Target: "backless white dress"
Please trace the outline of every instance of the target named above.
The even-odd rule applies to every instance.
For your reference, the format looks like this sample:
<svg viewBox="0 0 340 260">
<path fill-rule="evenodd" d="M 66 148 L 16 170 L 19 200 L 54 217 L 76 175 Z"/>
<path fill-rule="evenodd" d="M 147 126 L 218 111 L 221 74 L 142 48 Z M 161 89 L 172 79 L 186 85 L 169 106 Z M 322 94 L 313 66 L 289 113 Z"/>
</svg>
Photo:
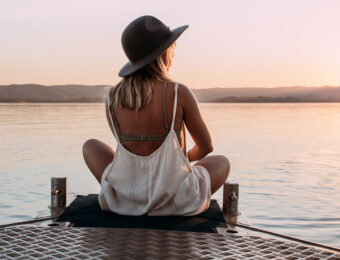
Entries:
<svg viewBox="0 0 340 260">
<path fill-rule="evenodd" d="M 202 166 L 195 166 L 191 165 L 188 159 L 183 153 L 174 129 L 174 121 L 176 113 L 178 84 L 176 82 L 173 112 L 173 116 L 170 130 L 163 143 L 152 154 L 145 156 L 139 156 L 127 150 L 120 142 L 118 137 L 117 130 L 112 120 L 111 110 L 109 109 L 110 120 L 117 142 L 116 152 L 113 160 L 104 170 L 101 181 L 101 190 L 98 199 L 102 210 L 109 211 L 124 215 L 132 215 L 137 216 L 146 214 L 151 216 L 184 215 L 188 216 L 198 214 L 206 210 L 210 206 L 211 191 L 210 177 L 208 171 Z M 107 104 L 110 104 L 109 95 Z"/>
</svg>

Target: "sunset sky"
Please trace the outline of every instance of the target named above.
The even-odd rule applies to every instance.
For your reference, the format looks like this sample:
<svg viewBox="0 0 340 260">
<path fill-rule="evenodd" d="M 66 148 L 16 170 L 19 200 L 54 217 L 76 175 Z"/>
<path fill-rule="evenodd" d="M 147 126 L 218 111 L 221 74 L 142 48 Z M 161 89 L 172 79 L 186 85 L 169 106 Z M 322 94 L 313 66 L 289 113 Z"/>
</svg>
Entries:
<svg viewBox="0 0 340 260">
<path fill-rule="evenodd" d="M 127 24 L 136 17 L 147 14 L 155 16 L 172 28 L 187 24 L 191 27 L 178 39 L 174 65 L 171 71 L 172 78 L 185 84 L 191 88 L 236 87 L 322 86 L 327 85 L 340 86 L 340 0 L 253 0 L 187 1 L 183 0 L 167 1 L 152 0 L 148 1 L 118 1 L 60 0 L 56 1 L 42 0 L 0 0 L 0 84 L 24 83 L 53 84 L 104 84 L 111 85 L 119 81 L 118 72 L 127 61 L 120 44 L 121 34 Z"/>
</svg>

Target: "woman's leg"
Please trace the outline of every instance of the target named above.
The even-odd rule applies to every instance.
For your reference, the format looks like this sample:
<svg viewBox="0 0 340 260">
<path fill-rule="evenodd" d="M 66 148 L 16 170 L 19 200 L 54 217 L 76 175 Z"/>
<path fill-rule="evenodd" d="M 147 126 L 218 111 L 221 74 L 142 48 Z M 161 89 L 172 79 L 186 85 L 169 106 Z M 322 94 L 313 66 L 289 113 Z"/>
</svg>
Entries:
<svg viewBox="0 0 340 260">
<path fill-rule="evenodd" d="M 215 193 L 225 182 L 228 177 L 230 170 L 230 163 L 228 159 L 224 156 L 222 155 L 211 155 L 213 156 L 208 156 L 196 162 L 195 165 L 200 165 L 207 169 L 209 173 L 211 182 L 211 194 Z"/>
<path fill-rule="evenodd" d="M 89 139 L 84 143 L 83 148 L 83 156 L 86 164 L 99 183 L 101 182 L 101 178 L 104 170 L 108 164 L 112 162 L 114 155 L 114 150 L 108 145 L 98 140 L 94 139 Z"/>
</svg>

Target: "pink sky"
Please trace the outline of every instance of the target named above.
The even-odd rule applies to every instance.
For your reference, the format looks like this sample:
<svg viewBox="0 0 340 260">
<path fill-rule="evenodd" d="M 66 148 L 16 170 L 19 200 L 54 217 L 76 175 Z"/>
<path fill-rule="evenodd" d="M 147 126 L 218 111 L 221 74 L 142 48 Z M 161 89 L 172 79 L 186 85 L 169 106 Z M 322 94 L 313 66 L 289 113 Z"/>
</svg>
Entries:
<svg viewBox="0 0 340 260">
<path fill-rule="evenodd" d="M 25 0 L 0 0 L 0 84 L 22 83 L 57 84 L 114 84 L 119 80 L 118 71 L 127 61 L 120 44 L 121 33 L 127 24 L 138 16 L 147 14 L 156 16 L 172 28 L 187 24 L 191 27 L 177 40 L 176 55 L 171 73 L 173 79 L 181 82 L 192 88 L 229 87 L 270 87 L 303 85 L 307 86 L 340 85 L 340 0 L 255 0 L 177 1 L 116 1 L 60 0 L 56 1 L 42 0 L 29 1 Z"/>
</svg>

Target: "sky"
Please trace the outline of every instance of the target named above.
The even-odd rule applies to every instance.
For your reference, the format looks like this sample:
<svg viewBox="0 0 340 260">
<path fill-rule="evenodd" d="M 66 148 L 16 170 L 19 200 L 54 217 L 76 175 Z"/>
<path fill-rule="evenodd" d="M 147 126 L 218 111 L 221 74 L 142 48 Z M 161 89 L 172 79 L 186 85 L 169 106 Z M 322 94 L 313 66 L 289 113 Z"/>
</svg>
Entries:
<svg viewBox="0 0 340 260">
<path fill-rule="evenodd" d="M 151 0 L 138 1 L 88 0 L 0 0 L 0 84 L 15 84 L 34 83 L 47 85 L 66 84 L 82 84 L 91 85 L 100 84 L 111 85 L 119 82 L 118 71 L 128 61 L 122 49 L 120 40 L 122 31 L 134 19 L 142 15 L 152 15 L 158 18 L 172 29 L 186 24 L 190 26 L 177 41 L 176 53 L 170 73 L 172 79 L 193 88 L 232 87 L 276 87 L 301 86 L 340 86 L 340 0 L 212 0 L 208 1 L 180 0 L 167 1 Z"/>
</svg>

